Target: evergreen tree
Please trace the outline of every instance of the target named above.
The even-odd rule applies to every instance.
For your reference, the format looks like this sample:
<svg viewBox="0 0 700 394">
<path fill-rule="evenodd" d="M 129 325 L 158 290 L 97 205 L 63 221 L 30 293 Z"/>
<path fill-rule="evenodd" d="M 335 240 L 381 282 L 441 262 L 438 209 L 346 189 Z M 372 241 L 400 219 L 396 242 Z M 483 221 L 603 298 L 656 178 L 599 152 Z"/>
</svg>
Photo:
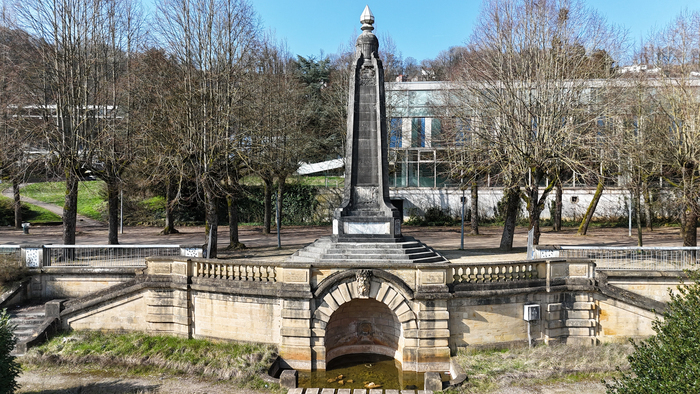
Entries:
<svg viewBox="0 0 700 394">
<path fill-rule="evenodd" d="M 14 349 L 16 342 L 16 338 L 14 334 L 14 328 L 11 324 L 9 315 L 4 308 L 0 314 L 0 394 L 10 394 L 15 393 L 19 386 L 16 380 L 20 373 L 21 367 L 10 353 Z"/>
<path fill-rule="evenodd" d="M 652 324 L 656 335 L 638 343 L 632 341 L 635 348 L 634 353 L 628 357 L 631 369 L 630 373 L 623 373 L 620 379 L 615 378 L 611 384 L 606 384 L 608 394 L 623 394 L 642 393 L 647 394 L 700 393 L 700 318 L 700 272 L 694 271 L 689 274 L 694 283 L 678 286 L 678 293 L 673 293 L 663 320 L 657 320 Z"/>
</svg>

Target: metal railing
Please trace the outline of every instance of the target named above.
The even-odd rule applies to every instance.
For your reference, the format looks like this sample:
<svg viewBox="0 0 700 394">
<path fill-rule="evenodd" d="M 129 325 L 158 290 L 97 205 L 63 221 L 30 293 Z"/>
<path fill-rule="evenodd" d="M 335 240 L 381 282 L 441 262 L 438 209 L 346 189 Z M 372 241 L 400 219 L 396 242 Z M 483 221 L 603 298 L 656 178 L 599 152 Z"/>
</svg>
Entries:
<svg viewBox="0 0 700 394">
<path fill-rule="evenodd" d="M 6 258 L 15 259 L 19 262 L 19 261 L 21 257 L 21 247 L 18 245 L 0 245 L 0 256 L 2 256 Z"/>
<path fill-rule="evenodd" d="M 597 268 L 623 270 L 675 270 L 696 269 L 700 268 L 700 247 L 632 247 L 560 246 L 557 257 L 564 258 L 583 258 L 595 260 Z"/>
<path fill-rule="evenodd" d="M 162 257 L 179 256 L 181 252 L 180 245 L 44 245 L 44 251 L 43 266 L 49 267 L 146 267 L 145 258 L 155 256 Z"/>
</svg>

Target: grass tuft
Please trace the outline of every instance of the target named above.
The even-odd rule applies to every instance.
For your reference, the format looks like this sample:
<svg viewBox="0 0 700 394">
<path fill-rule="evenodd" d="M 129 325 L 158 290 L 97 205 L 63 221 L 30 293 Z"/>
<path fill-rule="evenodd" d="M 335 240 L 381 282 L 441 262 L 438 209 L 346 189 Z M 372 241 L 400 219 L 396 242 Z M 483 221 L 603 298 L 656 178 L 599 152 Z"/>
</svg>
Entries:
<svg viewBox="0 0 700 394">
<path fill-rule="evenodd" d="M 518 348 L 502 350 L 484 350 L 468 351 L 462 350 L 457 353 L 458 361 L 468 376 L 468 382 L 458 391 L 475 392 L 488 392 L 515 385 L 549 385 L 561 383 L 572 383 L 590 381 L 599 381 L 616 373 L 617 366 L 624 370 L 630 368 L 626 357 L 633 352 L 632 344 L 626 343 L 608 343 L 598 346 L 575 346 L 569 345 L 539 346 L 532 348 Z"/>
</svg>

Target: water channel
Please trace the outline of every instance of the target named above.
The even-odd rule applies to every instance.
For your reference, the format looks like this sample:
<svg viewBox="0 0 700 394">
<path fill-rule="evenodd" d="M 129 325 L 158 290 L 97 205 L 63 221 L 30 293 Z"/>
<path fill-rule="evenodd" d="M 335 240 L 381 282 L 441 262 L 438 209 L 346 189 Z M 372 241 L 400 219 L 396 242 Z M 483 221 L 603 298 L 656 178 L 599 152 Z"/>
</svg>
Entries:
<svg viewBox="0 0 700 394">
<path fill-rule="evenodd" d="M 299 371 L 298 380 L 299 387 L 310 388 L 327 388 L 370 389 L 374 388 L 389 389 L 405 389 L 422 390 L 424 385 L 424 373 L 408 372 L 402 371 L 400 363 L 388 356 L 373 354 L 353 354 L 334 359 L 328 365 L 326 371 Z"/>
</svg>

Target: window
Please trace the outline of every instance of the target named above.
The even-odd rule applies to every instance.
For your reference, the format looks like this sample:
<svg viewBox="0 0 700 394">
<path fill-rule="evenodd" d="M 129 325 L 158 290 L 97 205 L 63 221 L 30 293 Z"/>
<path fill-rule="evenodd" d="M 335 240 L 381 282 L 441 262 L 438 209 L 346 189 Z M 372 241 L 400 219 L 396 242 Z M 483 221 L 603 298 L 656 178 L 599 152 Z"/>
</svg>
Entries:
<svg viewBox="0 0 700 394">
<path fill-rule="evenodd" d="M 402 148 L 402 118 L 391 118 L 390 123 L 390 135 L 389 148 Z"/>
<path fill-rule="evenodd" d="M 412 121 L 412 130 L 411 147 L 425 147 L 425 118 L 414 118 Z"/>
</svg>

